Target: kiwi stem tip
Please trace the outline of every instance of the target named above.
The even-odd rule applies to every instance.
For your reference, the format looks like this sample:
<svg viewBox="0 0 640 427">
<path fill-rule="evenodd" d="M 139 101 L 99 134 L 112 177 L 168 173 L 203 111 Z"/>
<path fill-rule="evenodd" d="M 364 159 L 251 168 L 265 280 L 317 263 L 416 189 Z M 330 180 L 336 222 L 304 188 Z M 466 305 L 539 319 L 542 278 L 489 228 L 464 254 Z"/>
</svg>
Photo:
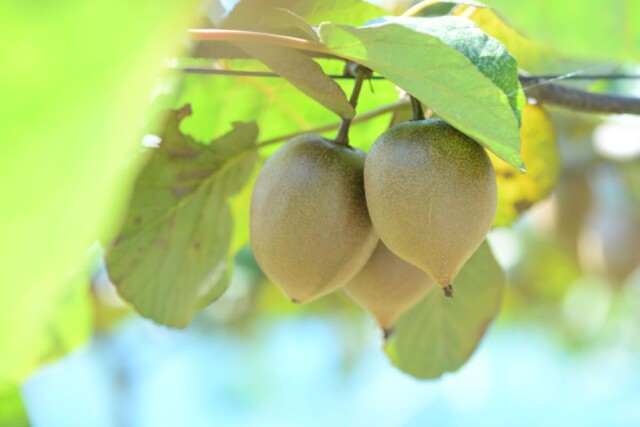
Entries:
<svg viewBox="0 0 640 427">
<path fill-rule="evenodd" d="M 383 335 L 383 339 L 386 341 L 388 340 L 393 333 L 393 328 L 382 328 Z"/>
<path fill-rule="evenodd" d="M 448 298 L 453 298 L 453 289 L 452 284 L 448 284 L 448 285 L 443 287 L 443 291 L 445 296 Z"/>
</svg>

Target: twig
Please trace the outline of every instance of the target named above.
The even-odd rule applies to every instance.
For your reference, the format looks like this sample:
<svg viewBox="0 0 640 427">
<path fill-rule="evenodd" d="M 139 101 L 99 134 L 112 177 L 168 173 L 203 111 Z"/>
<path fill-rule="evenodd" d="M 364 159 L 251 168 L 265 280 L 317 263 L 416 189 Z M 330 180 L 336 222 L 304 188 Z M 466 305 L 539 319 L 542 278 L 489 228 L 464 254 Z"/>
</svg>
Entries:
<svg viewBox="0 0 640 427">
<path fill-rule="evenodd" d="M 573 74 L 569 75 L 563 74 L 552 74 L 550 75 L 534 75 L 520 76 L 521 81 L 528 79 L 538 79 L 543 80 L 545 85 L 557 80 L 611 80 L 634 79 L 640 80 L 640 74 Z M 278 74 L 271 72 L 230 70 L 211 68 L 209 67 L 169 66 L 168 69 L 189 74 L 204 74 L 237 76 L 256 77 L 269 77 L 282 78 Z M 342 74 L 333 74 L 328 76 L 334 79 L 353 79 L 354 75 Z M 374 75 L 369 78 L 383 80 L 384 76 Z"/>
<path fill-rule="evenodd" d="M 354 74 L 355 76 L 354 85 L 349 102 L 352 106 L 354 110 L 356 109 L 362 86 L 364 79 L 372 73 L 369 70 L 362 66 L 356 64 Z M 353 119 L 343 119 L 339 127 L 335 142 L 340 145 L 349 146 L 348 134 L 352 120 Z"/>
<path fill-rule="evenodd" d="M 559 85 L 548 81 L 556 79 L 608 79 L 606 80 L 640 78 L 640 75 L 621 74 L 623 75 L 580 75 L 566 76 L 562 75 L 524 76 L 519 77 L 526 93 L 540 102 L 582 112 L 597 113 L 640 114 L 640 98 L 622 96 L 618 95 L 592 93 Z M 187 73 L 257 77 L 280 77 L 279 75 L 269 72 L 228 70 L 194 67 L 170 67 L 171 69 Z M 329 77 L 336 79 L 354 79 L 352 75 L 330 75 Z M 373 75 L 370 79 L 385 79 L 381 76 Z"/>
<path fill-rule="evenodd" d="M 283 135 L 260 142 L 261 143 L 257 144 L 258 148 L 262 148 L 274 144 L 287 141 L 299 135 L 312 133 L 317 134 L 339 129 L 341 122 L 337 122 L 285 135 Z M 410 104 L 408 100 L 403 100 L 384 105 L 380 107 L 355 116 L 355 117 L 351 122 L 352 124 L 366 121 L 372 118 L 409 107 Z"/>
<path fill-rule="evenodd" d="M 538 75 L 526 76 L 528 77 L 546 80 L 550 81 L 570 79 L 571 80 L 611 80 L 634 79 L 640 79 L 640 74 L 585 74 L 575 73 L 577 74 L 561 75 Z"/>
<path fill-rule="evenodd" d="M 576 111 L 595 113 L 640 114 L 640 98 L 617 95 L 592 93 L 581 90 L 550 83 L 545 79 L 534 76 L 528 77 L 520 76 L 520 80 L 527 95 L 536 99 L 540 102 L 570 109 Z"/>
<path fill-rule="evenodd" d="M 278 78 L 282 78 L 281 76 L 273 72 L 251 71 L 230 70 L 224 69 L 217 69 L 206 67 L 168 67 L 172 70 L 183 72 L 189 74 L 220 75 L 251 77 Z M 330 74 L 329 77 L 333 79 L 346 79 L 350 80 L 354 79 L 354 75 L 342 74 Z M 384 77 L 377 75 L 369 77 L 370 79 L 379 80 L 384 80 Z"/>
</svg>

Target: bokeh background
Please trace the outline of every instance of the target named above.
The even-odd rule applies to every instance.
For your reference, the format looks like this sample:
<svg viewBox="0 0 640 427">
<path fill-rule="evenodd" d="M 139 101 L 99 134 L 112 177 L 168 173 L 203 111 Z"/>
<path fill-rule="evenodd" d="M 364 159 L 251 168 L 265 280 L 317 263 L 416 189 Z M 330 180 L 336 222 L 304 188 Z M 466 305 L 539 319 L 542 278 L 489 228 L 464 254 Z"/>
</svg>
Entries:
<svg viewBox="0 0 640 427">
<path fill-rule="evenodd" d="M 200 312 L 185 331 L 166 328 L 138 316 L 119 299 L 105 272 L 96 238 L 112 235 L 128 192 L 128 185 L 137 168 L 128 130 L 140 128 L 151 94 L 172 91 L 176 81 L 156 72 L 163 59 L 184 49 L 184 30 L 193 24 L 193 10 L 220 17 L 236 2 L 142 2 L 135 7 L 121 0 L 110 6 L 90 6 L 69 0 L 51 4 L 0 4 L 0 14 L 9 17 L 4 36 L 15 35 L 0 52 L 3 65 L 0 93 L 8 93 L 1 107 L 0 177 L 3 205 L 0 211 L 0 326 L 0 425 L 51 426 L 422 426 L 517 425 L 636 426 L 640 424 L 640 192 L 640 118 L 631 116 L 598 116 L 548 109 L 556 134 L 562 167 L 554 193 L 525 212 L 513 226 L 494 228 L 488 239 L 508 279 L 501 311 L 469 362 L 458 371 L 431 381 L 416 380 L 393 367 L 382 350 L 382 337 L 373 320 L 340 291 L 304 306 L 293 305 L 263 276 L 246 247 L 236 256 L 232 284 L 224 297 Z M 611 57 L 586 60 L 531 61 L 531 70 L 568 76 L 584 73 L 640 74 L 639 55 L 610 50 Z M 535 36 L 546 31 L 535 27 L 535 4 L 566 11 L 590 9 L 582 1 L 529 1 L 514 7 L 505 2 L 486 2 L 505 9 L 505 15 Z M 576 88 L 640 96 L 640 79 L 575 81 Z M 625 18 L 619 2 L 607 2 L 603 13 L 596 1 L 591 12 L 594 22 L 640 22 L 633 5 Z M 587 55 L 570 34 L 594 31 L 585 21 L 573 20 L 566 35 L 550 23 L 547 33 L 576 45 L 576 53 Z M 405 10 L 412 2 L 377 2 L 391 10 Z M 90 260 L 81 266 L 64 261 L 70 254 Z M 377 100 L 395 97 L 393 89 L 380 89 Z M 630 30 L 629 50 L 639 35 Z M 373 124 L 360 132 L 379 132 Z M 92 279 L 87 293 L 86 274 Z"/>
</svg>

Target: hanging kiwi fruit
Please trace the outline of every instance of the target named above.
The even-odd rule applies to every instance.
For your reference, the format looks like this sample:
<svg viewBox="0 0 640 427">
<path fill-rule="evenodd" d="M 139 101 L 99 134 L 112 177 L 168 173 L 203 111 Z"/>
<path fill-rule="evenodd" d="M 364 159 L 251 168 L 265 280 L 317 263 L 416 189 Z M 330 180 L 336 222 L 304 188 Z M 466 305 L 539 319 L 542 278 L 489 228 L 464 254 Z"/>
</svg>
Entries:
<svg viewBox="0 0 640 427">
<path fill-rule="evenodd" d="M 370 259 L 360 272 L 344 287 L 345 292 L 357 303 L 372 314 L 379 326 L 385 331 L 389 331 L 397 319 L 406 311 L 417 303 L 433 289 L 434 283 L 430 277 L 417 267 L 404 261 L 388 249 L 383 243 L 379 242 Z"/>
<path fill-rule="evenodd" d="M 491 162 L 484 149 L 476 142 L 440 119 L 410 121 L 391 128 L 377 139 L 367 156 L 364 173 L 367 205 L 375 230 L 388 248 L 403 259 L 427 272 L 444 290 L 446 296 L 452 296 L 452 282 L 464 264 L 484 240 L 492 225 L 496 210 L 496 178 Z"/>
<path fill-rule="evenodd" d="M 361 270 L 375 248 L 378 239 L 373 229 L 368 213 L 364 194 L 363 175 L 365 153 L 360 150 L 337 143 L 317 135 L 305 135 L 297 137 L 286 143 L 266 162 L 257 179 L 252 195 L 250 215 L 250 241 L 256 260 L 266 275 L 284 291 L 293 302 L 303 303 L 333 291 L 342 286 Z"/>
</svg>

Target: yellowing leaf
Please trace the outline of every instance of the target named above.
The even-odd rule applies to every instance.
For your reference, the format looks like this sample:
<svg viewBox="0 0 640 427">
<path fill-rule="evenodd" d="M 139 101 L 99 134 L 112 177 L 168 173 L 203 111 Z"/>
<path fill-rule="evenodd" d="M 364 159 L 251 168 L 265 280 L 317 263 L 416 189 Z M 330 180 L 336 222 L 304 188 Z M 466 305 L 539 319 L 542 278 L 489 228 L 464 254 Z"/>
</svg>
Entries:
<svg viewBox="0 0 640 427">
<path fill-rule="evenodd" d="M 508 19 L 533 38 L 550 46 L 562 53 L 573 57 L 599 59 L 607 61 L 628 62 L 640 60 L 640 27 L 638 20 L 640 16 L 640 3 L 636 0 L 591 0 L 587 2 L 583 0 L 489 0 L 485 2 L 503 12 Z"/>
<path fill-rule="evenodd" d="M 472 21 L 485 32 L 492 37 L 503 43 L 508 50 L 517 60 L 520 67 L 531 71 L 539 69 L 548 71 L 555 61 L 557 63 L 557 54 L 550 49 L 525 37 L 519 32 L 504 21 L 494 10 L 487 8 L 482 8 L 464 5 L 455 9 L 454 15 L 466 17 Z"/>
<path fill-rule="evenodd" d="M 557 182 L 560 170 L 560 162 L 555 133 L 553 126 L 547 114 L 542 107 L 532 104 L 527 104 L 523 110 L 521 133 L 522 143 L 521 154 L 527 171 L 524 175 L 505 162 L 501 160 L 491 153 L 489 154 L 496 172 L 498 191 L 498 206 L 493 226 L 505 226 L 510 224 L 523 212 L 537 202 L 547 197 L 551 192 Z"/>
</svg>

